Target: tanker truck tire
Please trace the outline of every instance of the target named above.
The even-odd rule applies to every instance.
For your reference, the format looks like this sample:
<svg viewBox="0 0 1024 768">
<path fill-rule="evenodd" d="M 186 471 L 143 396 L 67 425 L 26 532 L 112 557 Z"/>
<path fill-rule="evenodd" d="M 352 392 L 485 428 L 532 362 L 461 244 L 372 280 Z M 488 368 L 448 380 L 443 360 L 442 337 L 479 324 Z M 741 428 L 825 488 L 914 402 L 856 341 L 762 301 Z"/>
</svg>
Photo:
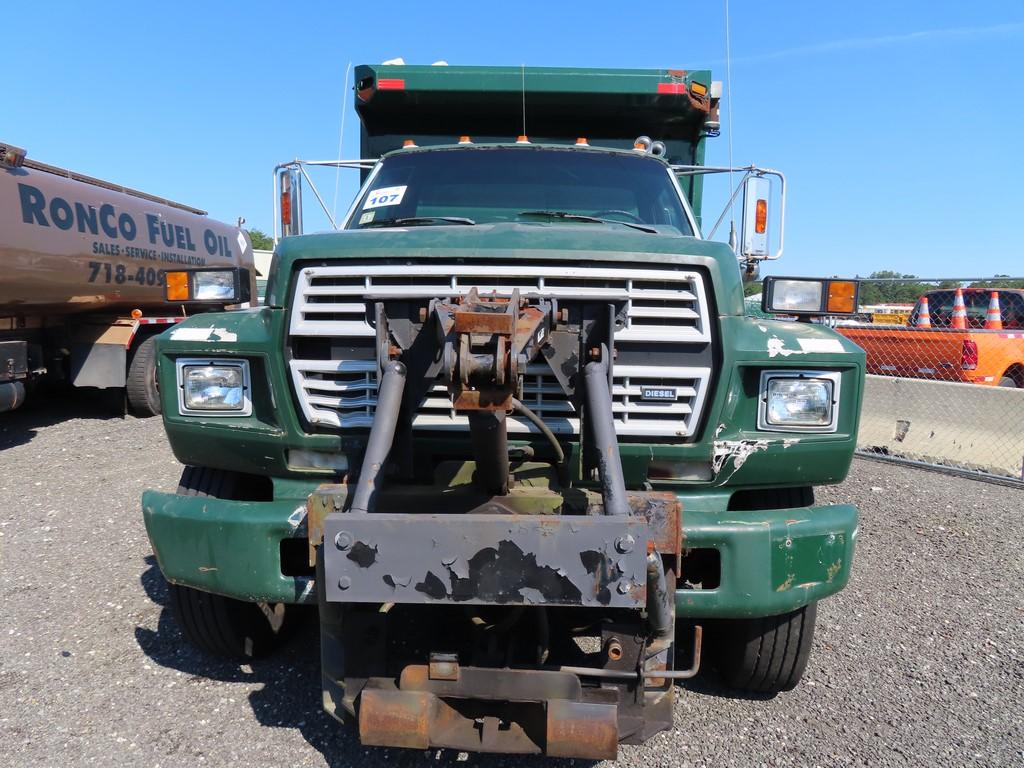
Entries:
<svg viewBox="0 0 1024 768">
<path fill-rule="evenodd" d="M 1005 376 L 1000 379 L 998 386 L 1000 387 L 1015 388 L 1018 386 L 1017 381 L 1013 378 L 1009 376 Z"/>
<path fill-rule="evenodd" d="M 126 381 L 126 392 L 128 403 L 135 416 L 143 418 L 160 415 L 161 407 L 156 372 L 155 334 L 144 340 L 136 349 L 131 361 Z"/>
<path fill-rule="evenodd" d="M 716 642 L 712 643 L 714 664 L 725 683 L 730 687 L 744 692 L 772 695 L 793 689 L 799 682 L 806 668 L 811 650 L 816 619 L 816 602 L 782 615 L 716 622 L 715 630 Z"/>
<path fill-rule="evenodd" d="M 300 617 L 296 607 L 282 603 L 251 603 L 176 584 L 168 584 L 172 612 L 183 635 L 197 649 L 211 655 L 232 660 L 245 661 L 266 656 L 281 646 L 296 626 Z M 245 476 L 217 469 L 187 466 L 182 475 L 177 491 L 179 495 L 230 499 L 238 495 Z"/>
</svg>

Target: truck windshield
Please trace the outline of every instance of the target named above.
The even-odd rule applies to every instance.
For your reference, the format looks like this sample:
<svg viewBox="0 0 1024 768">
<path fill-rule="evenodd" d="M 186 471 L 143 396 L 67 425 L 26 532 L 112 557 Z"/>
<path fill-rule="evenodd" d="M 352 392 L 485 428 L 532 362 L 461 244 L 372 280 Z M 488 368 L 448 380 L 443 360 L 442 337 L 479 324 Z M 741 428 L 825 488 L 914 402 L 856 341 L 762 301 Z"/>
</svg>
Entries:
<svg viewBox="0 0 1024 768">
<path fill-rule="evenodd" d="M 515 221 L 545 221 L 577 223 L 582 226 L 604 223 L 640 225 L 647 232 L 651 226 L 669 227 L 676 233 L 693 234 L 677 190 L 664 163 L 652 158 L 581 149 L 504 148 L 466 148 L 397 154 L 386 158 L 366 190 L 362 193 L 347 226 L 354 229 L 385 226 L 460 225 Z"/>
</svg>

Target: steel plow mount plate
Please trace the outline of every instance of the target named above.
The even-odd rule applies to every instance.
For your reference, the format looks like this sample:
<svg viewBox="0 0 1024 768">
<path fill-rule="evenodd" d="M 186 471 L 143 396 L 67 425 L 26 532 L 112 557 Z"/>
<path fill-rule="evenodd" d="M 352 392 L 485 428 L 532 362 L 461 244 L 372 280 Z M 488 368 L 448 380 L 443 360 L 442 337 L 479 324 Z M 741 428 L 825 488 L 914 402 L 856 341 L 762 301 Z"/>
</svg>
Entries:
<svg viewBox="0 0 1024 768">
<path fill-rule="evenodd" d="M 492 605 L 537 605 L 642 608 L 646 605 L 646 547 L 652 536 L 648 521 L 642 517 L 591 515 L 553 516 L 522 516 L 482 514 L 447 515 L 378 513 L 369 515 L 332 513 L 323 520 L 326 599 L 331 602 L 408 603 L 420 604 L 457 603 Z"/>
</svg>

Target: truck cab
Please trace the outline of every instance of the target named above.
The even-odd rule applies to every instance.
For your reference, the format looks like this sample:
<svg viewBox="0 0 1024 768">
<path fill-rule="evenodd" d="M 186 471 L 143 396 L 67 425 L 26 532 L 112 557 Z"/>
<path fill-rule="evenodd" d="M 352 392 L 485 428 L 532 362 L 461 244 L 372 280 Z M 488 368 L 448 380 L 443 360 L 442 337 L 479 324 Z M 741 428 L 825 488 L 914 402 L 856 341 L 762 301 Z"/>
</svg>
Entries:
<svg viewBox="0 0 1024 768">
<path fill-rule="evenodd" d="M 749 318 L 743 310 L 743 265 L 732 248 L 700 234 L 704 141 L 718 130 L 710 72 L 393 66 L 356 68 L 354 88 L 363 128 L 363 185 L 343 219 L 327 233 L 301 234 L 301 167 L 279 166 L 281 229 L 264 306 L 193 326 L 196 333 L 161 337 L 157 353 L 167 435 L 185 470 L 178 494 L 146 492 L 142 502 L 147 528 L 185 635 L 208 652 L 244 657 L 269 650 L 283 637 L 294 603 L 319 608 L 324 706 L 331 715 L 357 724 L 363 744 L 606 759 L 672 725 L 676 683 L 710 665 L 739 690 L 774 693 L 795 687 L 808 661 L 818 601 L 842 589 L 849 577 L 858 523 L 854 506 L 814 504 L 813 486 L 842 481 L 852 460 L 864 375 L 863 351 L 823 325 Z M 771 310 L 814 314 L 843 292 L 826 281 L 792 279 L 774 284 Z M 751 233 L 764 234 L 762 207 L 752 200 Z"/>
</svg>

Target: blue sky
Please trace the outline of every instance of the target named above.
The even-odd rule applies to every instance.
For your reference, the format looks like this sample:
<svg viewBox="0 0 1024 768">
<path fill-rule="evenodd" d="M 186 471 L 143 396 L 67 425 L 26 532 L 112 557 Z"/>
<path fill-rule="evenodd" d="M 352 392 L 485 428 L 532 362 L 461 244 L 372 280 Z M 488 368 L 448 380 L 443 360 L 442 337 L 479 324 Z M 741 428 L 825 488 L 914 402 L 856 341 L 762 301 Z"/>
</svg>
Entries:
<svg viewBox="0 0 1024 768">
<path fill-rule="evenodd" d="M 272 167 L 289 158 L 323 159 L 337 156 L 345 66 L 402 56 L 408 63 L 511 64 L 560 66 L 712 68 L 716 79 L 725 79 L 724 2 L 562 3 L 539 2 L 393 3 L 18 3 L 5 8 L 5 36 L 0 51 L 5 93 L 0 101 L 0 139 L 28 148 L 30 156 L 204 208 L 226 222 L 244 215 L 250 227 L 272 229 Z M 966 3 L 947 0 L 851 3 L 731 0 L 733 160 L 781 168 L 789 178 L 786 255 L 765 272 L 850 274 L 890 268 L 926 276 L 1023 274 L 1021 163 L 1024 120 L 1024 4 L 1018 0 Z M 344 141 L 346 158 L 358 153 L 358 126 L 349 98 Z M 729 146 L 725 132 L 710 143 L 709 163 L 726 164 Z M 343 210 L 354 192 L 354 174 L 343 171 L 337 207 Z M 334 177 L 317 177 L 330 199 L 334 197 Z M 721 189 L 712 192 L 707 214 L 723 199 Z"/>
</svg>

